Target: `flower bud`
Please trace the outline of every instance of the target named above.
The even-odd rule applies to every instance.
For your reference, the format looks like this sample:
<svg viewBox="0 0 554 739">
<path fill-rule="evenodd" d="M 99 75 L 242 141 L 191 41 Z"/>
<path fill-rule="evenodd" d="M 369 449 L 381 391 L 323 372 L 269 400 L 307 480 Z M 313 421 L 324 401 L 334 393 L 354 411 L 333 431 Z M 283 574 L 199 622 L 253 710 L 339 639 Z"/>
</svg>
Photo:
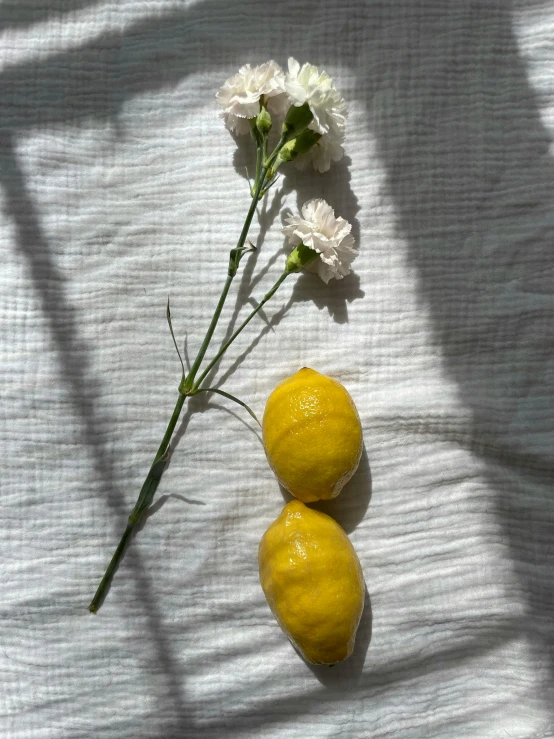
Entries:
<svg viewBox="0 0 554 739">
<path fill-rule="evenodd" d="M 285 272 L 288 274 L 299 272 L 318 257 L 318 252 L 310 248 L 303 243 L 300 243 L 289 255 L 286 261 L 285 268 Z"/>
<path fill-rule="evenodd" d="M 313 119 L 313 114 L 307 102 L 302 105 L 298 106 L 291 106 L 284 120 L 282 128 L 282 133 L 286 135 L 289 139 L 297 136 L 307 129 L 307 128 Z"/>
<path fill-rule="evenodd" d="M 300 155 L 306 152 L 319 141 L 322 135 L 312 130 L 307 129 L 296 138 L 285 144 L 281 149 L 276 159 L 274 166 L 275 171 L 283 163 L 291 161 Z"/>
<path fill-rule="evenodd" d="M 272 124 L 272 120 L 271 116 L 265 107 L 262 107 L 256 119 L 256 125 L 257 129 L 262 135 L 267 134 L 271 130 Z"/>
</svg>

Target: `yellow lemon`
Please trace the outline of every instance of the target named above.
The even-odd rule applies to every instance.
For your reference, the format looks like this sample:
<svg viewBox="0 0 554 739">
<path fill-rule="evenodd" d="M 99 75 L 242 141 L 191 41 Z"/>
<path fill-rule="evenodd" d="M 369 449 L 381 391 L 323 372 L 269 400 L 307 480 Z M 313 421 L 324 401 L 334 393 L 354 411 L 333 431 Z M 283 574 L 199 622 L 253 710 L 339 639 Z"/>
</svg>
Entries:
<svg viewBox="0 0 554 739">
<path fill-rule="evenodd" d="M 281 628 L 307 661 L 314 664 L 331 664 L 344 660 L 351 655 L 364 603 L 364 582 L 362 570 L 356 553 L 344 530 L 328 515 L 306 507 L 302 502 L 294 500 L 287 504 L 280 515 L 267 530 L 260 543 L 258 559 L 261 585 L 270 607 Z"/>
<path fill-rule="evenodd" d="M 293 376 L 280 383 L 271 394 L 267 402 L 262 423 L 264 445 L 268 460 L 279 481 L 292 495 L 305 502 L 336 497 L 356 470 L 361 456 L 363 440 L 360 420 L 354 403 L 345 388 L 337 381 L 308 368 L 303 368 Z"/>
</svg>

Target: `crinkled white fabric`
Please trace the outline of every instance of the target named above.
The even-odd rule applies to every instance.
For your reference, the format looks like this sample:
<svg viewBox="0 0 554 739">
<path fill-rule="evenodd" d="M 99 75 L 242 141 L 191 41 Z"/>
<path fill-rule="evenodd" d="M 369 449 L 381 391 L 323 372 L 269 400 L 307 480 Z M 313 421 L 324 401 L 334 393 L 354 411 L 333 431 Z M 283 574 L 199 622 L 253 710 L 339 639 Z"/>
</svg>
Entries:
<svg viewBox="0 0 554 739">
<path fill-rule="evenodd" d="M 147 738 L 366 739 L 526 739 L 554 736 L 554 547 L 552 327 L 554 322 L 554 85 L 554 9 L 549 2 L 470 2 L 466 0 L 304 0 L 182 1 L 4 0 L 0 5 L 0 294 L 1 440 L 0 553 L 3 568 L 0 631 L 0 734 L 9 739 Z M 280 210 L 322 196 L 353 225 L 361 250 L 353 275 L 327 287 L 313 275 L 290 280 L 224 360 L 213 380 L 261 412 L 274 384 L 306 364 L 341 380 L 358 403 L 367 448 L 358 474 L 329 509 L 348 531 L 363 564 L 370 599 L 351 661 L 331 669 L 310 668 L 300 660 L 274 622 L 257 580 L 258 540 L 284 504 L 253 425 L 244 411 L 218 396 L 190 404 L 151 516 L 133 541 L 101 611 L 94 617 L 85 610 L 120 535 L 174 403 L 180 371 L 165 321 L 165 302 L 170 294 L 175 331 L 191 353 L 197 350 L 249 201 L 243 166 L 250 161 L 224 128 L 213 95 L 240 65 L 293 56 L 327 69 L 350 106 L 345 159 L 325 174 L 291 172 L 272 192 L 250 234 L 264 246 L 242 266 L 223 320 L 245 316 L 250 293 L 259 299 L 279 274 L 283 259 Z"/>
</svg>

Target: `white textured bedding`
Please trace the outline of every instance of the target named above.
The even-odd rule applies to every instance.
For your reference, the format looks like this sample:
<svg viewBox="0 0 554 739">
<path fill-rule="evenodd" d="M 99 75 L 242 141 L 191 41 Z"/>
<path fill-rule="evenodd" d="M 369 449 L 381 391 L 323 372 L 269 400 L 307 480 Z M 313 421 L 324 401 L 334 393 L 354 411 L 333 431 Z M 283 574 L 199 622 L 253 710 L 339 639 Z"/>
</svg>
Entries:
<svg viewBox="0 0 554 739">
<path fill-rule="evenodd" d="M 153 738 L 381 739 L 526 739 L 554 736 L 554 386 L 552 329 L 554 314 L 554 6 L 548 2 L 468 2 L 464 0 L 196 1 L 3 0 L 0 4 L 0 246 L 1 487 L 0 734 L 8 739 Z M 327 174 L 288 175 L 250 232 L 265 238 L 257 256 L 244 261 L 223 320 L 246 315 L 250 294 L 259 299 L 281 271 L 280 206 L 295 209 L 309 197 L 324 197 L 352 223 L 362 251 L 353 276 L 328 287 L 312 276 L 290 281 L 241 337 L 213 378 L 260 412 L 273 385 L 305 364 L 342 380 L 356 401 L 363 422 L 366 452 L 356 477 L 331 508 L 359 552 L 370 596 L 352 660 L 330 670 L 303 664 L 273 620 L 257 580 L 258 540 L 284 503 L 249 416 L 221 397 L 190 404 L 152 514 L 132 543 L 100 613 L 89 615 L 88 604 L 120 534 L 173 406 L 180 371 L 165 322 L 165 302 L 170 294 L 175 331 L 196 350 L 220 290 L 229 249 L 237 238 L 249 199 L 242 168 L 246 160 L 217 117 L 215 90 L 241 64 L 274 58 L 284 65 L 289 54 L 327 68 L 350 105 L 346 159 Z"/>
</svg>

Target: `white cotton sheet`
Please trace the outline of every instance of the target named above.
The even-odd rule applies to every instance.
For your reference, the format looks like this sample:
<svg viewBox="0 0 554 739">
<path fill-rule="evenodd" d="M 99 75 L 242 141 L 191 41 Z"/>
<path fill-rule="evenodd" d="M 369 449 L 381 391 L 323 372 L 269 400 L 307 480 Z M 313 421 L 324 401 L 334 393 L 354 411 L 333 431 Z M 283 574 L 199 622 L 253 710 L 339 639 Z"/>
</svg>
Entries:
<svg viewBox="0 0 554 739">
<path fill-rule="evenodd" d="M 0 735 L 9 739 L 147 738 L 328 739 L 526 739 L 554 736 L 553 286 L 554 198 L 554 8 L 547 2 L 269 0 L 103 3 L 92 0 L 4 0 L 0 5 L 0 291 L 1 443 L 0 548 L 3 575 L 0 629 Z M 353 658 L 331 669 L 304 665 L 274 621 L 257 580 L 257 545 L 284 501 L 265 458 L 256 426 L 241 408 L 218 396 L 191 401 L 150 516 L 131 544 L 102 609 L 93 617 L 86 608 L 123 529 L 175 401 L 180 370 L 164 317 L 169 294 L 176 335 L 194 357 L 221 289 L 229 249 L 235 243 L 250 201 L 243 169 L 250 160 L 247 146 L 238 148 L 218 117 L 214 92 L 241 64 L 273 58 L 284 65 L 289 54 L 330 71 L 350 108 L 345 159 L 325 175 L 289 172 L 271 192 L 249 234 L 260 250 L 242 263 L 215 342 L 270 288 L 282 268 L 281 211 L 322 196 L 353 224 L 361 253 L 352 276 L 327 287 L 312 275 L 289 280 L 223 360 L 213 380 L 261 413 L 274 384 L 306 365 L 341 380 L 355 399 L 364 428 L 365 452 L 358 474 L 328 509 L 346 529 L 361 558 L 369 595 Z"/>
</svg>

